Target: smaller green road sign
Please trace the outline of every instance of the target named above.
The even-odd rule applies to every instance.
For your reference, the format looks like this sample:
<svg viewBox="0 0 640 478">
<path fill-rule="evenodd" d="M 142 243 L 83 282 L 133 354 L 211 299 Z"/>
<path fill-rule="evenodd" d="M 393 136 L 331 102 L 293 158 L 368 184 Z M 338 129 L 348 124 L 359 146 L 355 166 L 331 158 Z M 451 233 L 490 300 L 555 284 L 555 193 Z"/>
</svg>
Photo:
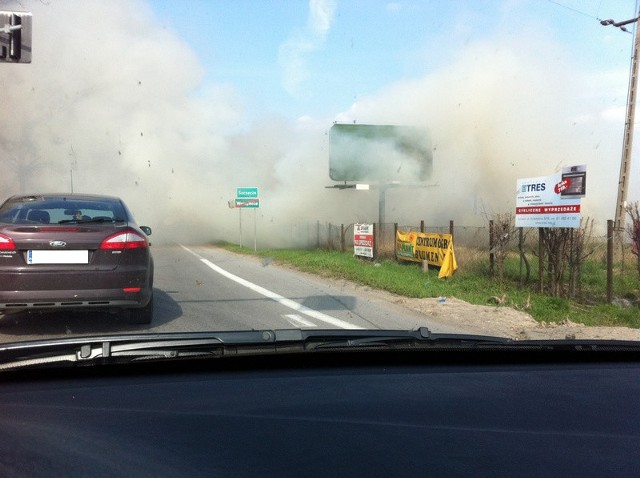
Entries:
<svg viewBox="0 0 640 478">
<path fill-rule="evenodd" d="M 245 198 L 236 198 L 235 201 L 235 207 L 238 208 L 259 208 L 260 206 L 259 199 L 257 198 L 243 199 Z"/>
<path fill-rule="evenodd" d="M 253 198 L 258 198 L 258 187 L 238 187 L 237 190 L 236 196 L 238 199 Z"/>
</svg>

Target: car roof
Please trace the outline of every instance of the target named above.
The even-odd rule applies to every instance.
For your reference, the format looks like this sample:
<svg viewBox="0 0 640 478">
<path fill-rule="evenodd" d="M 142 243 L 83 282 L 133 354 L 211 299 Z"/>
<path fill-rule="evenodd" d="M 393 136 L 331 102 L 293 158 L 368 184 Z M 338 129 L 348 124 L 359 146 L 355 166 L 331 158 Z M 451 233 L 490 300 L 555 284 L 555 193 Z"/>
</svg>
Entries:
<svg viewBox="0 0 640 478">
<path fill-rule="evenodd" d="M 41 200 L 56 199 L 85 200 L 89 201 L 94 200 L 99 200 L 120 201 L 119 197 L 107 195 L 90 194 L 80 193 L 34 193 L 32 194 L 26 194 L 14 195 L 8 198 L 8 201 L 15 202 L 25 202 L 37 199 Z"/>
</svg>

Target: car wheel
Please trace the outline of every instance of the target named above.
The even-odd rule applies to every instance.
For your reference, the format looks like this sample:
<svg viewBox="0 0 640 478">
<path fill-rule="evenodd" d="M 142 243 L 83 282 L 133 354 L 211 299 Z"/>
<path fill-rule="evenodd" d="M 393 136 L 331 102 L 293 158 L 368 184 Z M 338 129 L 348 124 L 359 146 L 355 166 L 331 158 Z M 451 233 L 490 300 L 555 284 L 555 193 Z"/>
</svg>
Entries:
<svg viewBox="0 0 640 478">
<path fill-rule="evenodd" d="M 141 308 L 134 308 L 129 310 L 129 322 L 133 324 L 148 324 L 152 322 L 153 316 L 153 294 L 150 300 L 147 305 Z"/>
</svg>

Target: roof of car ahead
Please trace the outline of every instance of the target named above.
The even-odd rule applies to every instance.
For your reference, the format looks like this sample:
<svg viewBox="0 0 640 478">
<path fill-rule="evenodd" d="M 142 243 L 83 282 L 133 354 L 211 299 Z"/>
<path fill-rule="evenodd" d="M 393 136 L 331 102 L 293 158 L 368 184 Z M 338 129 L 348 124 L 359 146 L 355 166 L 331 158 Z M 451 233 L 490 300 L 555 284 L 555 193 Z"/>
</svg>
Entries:
<svg viewBox="0 0 640 478">
<path fill-rule="evenodd" d="M 35 200 L 59 199 L 82 200 L 97 200 L 120 201 L 120 198 L 115 196 L 79 193 L 48 193 L 44 194 L 40 193 L 41 194 L 23 194 L 11 196 L 7 201 L 16 202 L 27 202 Z"/>
</svg>

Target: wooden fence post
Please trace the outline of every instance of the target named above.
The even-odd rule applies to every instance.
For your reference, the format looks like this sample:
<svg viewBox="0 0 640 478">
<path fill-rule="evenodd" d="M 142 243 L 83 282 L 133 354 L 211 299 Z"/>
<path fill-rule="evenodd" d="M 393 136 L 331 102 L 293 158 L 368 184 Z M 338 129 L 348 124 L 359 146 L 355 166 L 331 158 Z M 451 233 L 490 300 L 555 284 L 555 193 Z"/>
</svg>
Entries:
<svg viewBox="0 0 640 478">
<path fill-rule="evenodd" d="M 539 289 L 540 293 L 544 293 L 544 243 L 545 229 L 541 227 L 539 229 L 538 259 L 539 257 L 538 271 Z"/>
<path fill-rule="evenodd" d="M 373 236 L 374 240 L 373 249 L 373 257 L 374 261 L 377 257 L 378 247 L 378 241 L 379 239 L 378 234 L 379 228 L 376 223 L 373 223 Z"/>
<path fill-rule="evenodd" d="M 397 245 L 396 240 L 397 242 L 398 223 L 394 223 L 394 227 L 393 246 L 393 255 L 395 260 L 397 261 L 397 255 L 396 253 L 397 249 Z"/>
<path fill-rule="evenodd" d="M 494 227 L 494 221 L 489 219 L 489 260 L 490 264 L 489 270 L 490 276 L 494 277 L 495 269 L 495 256 L 493 251 L 494 247 L 493 241 L 494 235 L 493 231 Z"/>
<path fill-rule="evenodd" d="M 614 220 L 608 220 L 607 223 L 607 299 L 608 303 L 611 303 L 613 299 L 613 263 L 614 233 Z"/>
</svg>

